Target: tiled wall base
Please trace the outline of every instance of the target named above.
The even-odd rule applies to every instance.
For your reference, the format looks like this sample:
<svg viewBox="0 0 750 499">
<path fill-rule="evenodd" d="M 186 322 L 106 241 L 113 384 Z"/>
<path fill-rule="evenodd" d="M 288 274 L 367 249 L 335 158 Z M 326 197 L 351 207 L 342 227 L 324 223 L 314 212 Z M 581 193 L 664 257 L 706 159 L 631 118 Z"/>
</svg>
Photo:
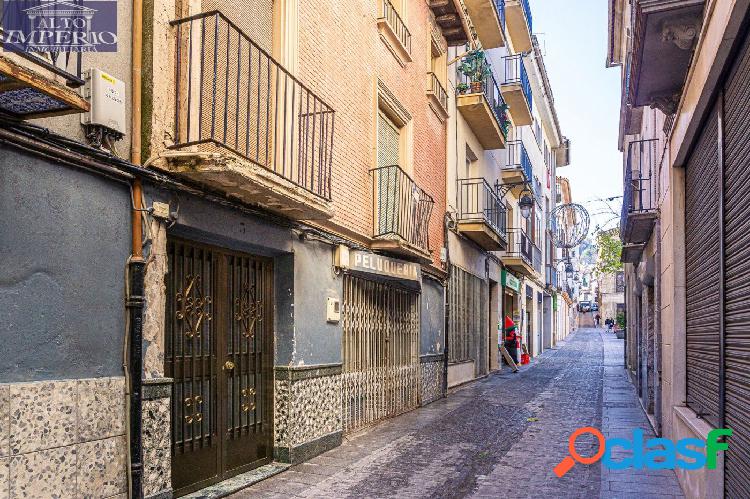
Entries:
<svg viewBox="0 0 750 499">
<path fill-rule="evenodd" d="M 322 366 L 287 367 L 277 367 L 275 374 L 275 457 L 279 462 L 298 463 L 340 445 L 342 428 L 341 365 L 324 365 Z"/>
<path fill-rule="evenodd" d="M 125 436 L 125 383 L 123 377 L 73 380 L 60 380 L 28 383 L 0 384 L 0 498 L 79 497 L 125 497 L 127 493 L 127 442 Z"/>
<path fill-rule="evenodd" d="M 171 479 L 171 391 L 172 379 L 161 378 L 144 380 L 143 393 L 142 426 L 144 462 L 144 496 L 148 499 L 160 499 L 172 496 Z"/>
<path fill-rule="evenodd" d="M 421 389 L 420 396 L 420 405 L 426 405 L 445 396 L 444 385 L 444 363 L 442 355 L 421 356 L 420 363 Z"/>
</svg>

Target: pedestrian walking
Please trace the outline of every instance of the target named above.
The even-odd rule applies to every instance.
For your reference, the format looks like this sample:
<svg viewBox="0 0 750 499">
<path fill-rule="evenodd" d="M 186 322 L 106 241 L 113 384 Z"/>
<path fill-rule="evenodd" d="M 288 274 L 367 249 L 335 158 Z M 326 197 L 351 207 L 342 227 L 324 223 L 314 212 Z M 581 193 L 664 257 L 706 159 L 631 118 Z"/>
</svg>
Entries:
<svg viewBox="0 0 750 499">
<path fill-rule="evenodd" d="M 595 319 L 595 326 L 598 328 L 600 324 L 601 318 L 602 317 L 598 314 L 596 314 Z"/>
</svg>

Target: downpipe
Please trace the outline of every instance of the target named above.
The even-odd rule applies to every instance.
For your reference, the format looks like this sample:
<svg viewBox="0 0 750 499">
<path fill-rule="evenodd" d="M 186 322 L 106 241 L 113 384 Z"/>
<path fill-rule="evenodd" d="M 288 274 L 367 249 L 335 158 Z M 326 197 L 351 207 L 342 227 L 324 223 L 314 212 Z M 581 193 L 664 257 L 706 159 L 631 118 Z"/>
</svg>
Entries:
<svg viewBox="0 0 750 499">
<path fill-rule="evenodd" d="M 448 238 L 449 236 L 449 228 L 451 220 L 450 214 L 447 211 L 444 216 L 444 224 L 443 228 L 444 232 L 445 262 L 445 268 L 448 275 L 448 282 L 444 292 L 444 357 L 443 361 L 444 365 L 443 380 L 444 393 L 447 397 L 448 391 L 449 342 L 449 328 L 450 306 L 450 298 L 448 290 L 450 283 L 450 255 Z"/>
<path fill-rule="evenodd" d="M 129 439 L 131 499 L 143 499 L 143 462 L 142 439 L 142 349 L 143 327 L 144 289 L 145 260 L 141 257 L 132 257 L 128 263 L 128 294 L 126 300 L 126 307 L 129 321 L 128 330 L 128 361 L 127 366 L 129 382 Z"/>
</svg>

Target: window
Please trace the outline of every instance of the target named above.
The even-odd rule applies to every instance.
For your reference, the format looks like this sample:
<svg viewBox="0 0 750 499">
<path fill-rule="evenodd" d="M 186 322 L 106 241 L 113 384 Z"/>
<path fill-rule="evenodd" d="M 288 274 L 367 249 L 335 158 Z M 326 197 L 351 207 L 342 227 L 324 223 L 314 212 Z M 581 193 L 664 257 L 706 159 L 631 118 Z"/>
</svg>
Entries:
<svg viewBox="0 0 750 499">
<path fill-rule="evenodd" d="M 400 128 L 381 111 L 378 115 L 378 130 L 377 134 L 378 138 L 377 150 L 378 164 L 379 167 L 396 165 L 400 164 L 400 151 L 401 137 Z"/>
</svg>

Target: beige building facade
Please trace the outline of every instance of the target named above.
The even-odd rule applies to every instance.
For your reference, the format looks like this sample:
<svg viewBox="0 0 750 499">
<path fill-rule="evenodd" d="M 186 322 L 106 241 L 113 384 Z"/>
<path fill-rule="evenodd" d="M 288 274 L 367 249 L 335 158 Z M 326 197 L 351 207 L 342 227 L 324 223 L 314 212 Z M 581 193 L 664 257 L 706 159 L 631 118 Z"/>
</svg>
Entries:
<svg viewBox="0 0 750 499">
<path fill-rule="evenodd" d="M 743 199 L 746 184 L 737 167 L 746 163 L 746 155 L 740 154 L 748 128 L 737 116 L 746 114 L 747 32 L 747 2 L 722 1 L 680 2 L 614 2 L 610 2 L 610 41 L 607 64 L 621 68 L 623 86 L 619 143 L 624 153 L 625 200 L 621 226 L 625 267 L 627 324 L 626 362 L 656 432 L 675 441 L 682 438 L 705 439 L 712 428 L 733 428 L 728 450 L 719 458 L 717 470 L 677 471 L 680 482 L 687 497 L 744 497 L 749 492 L 745 412 L 747 371 L 739 367 L 744 341 L 741 323 L 742 280 L 748 275 L 741 265 L 745 254 L 733 253 L 737 240 L 748 232 L 738 225 L 743 215 L 732 207 Z"/>
</svg>

